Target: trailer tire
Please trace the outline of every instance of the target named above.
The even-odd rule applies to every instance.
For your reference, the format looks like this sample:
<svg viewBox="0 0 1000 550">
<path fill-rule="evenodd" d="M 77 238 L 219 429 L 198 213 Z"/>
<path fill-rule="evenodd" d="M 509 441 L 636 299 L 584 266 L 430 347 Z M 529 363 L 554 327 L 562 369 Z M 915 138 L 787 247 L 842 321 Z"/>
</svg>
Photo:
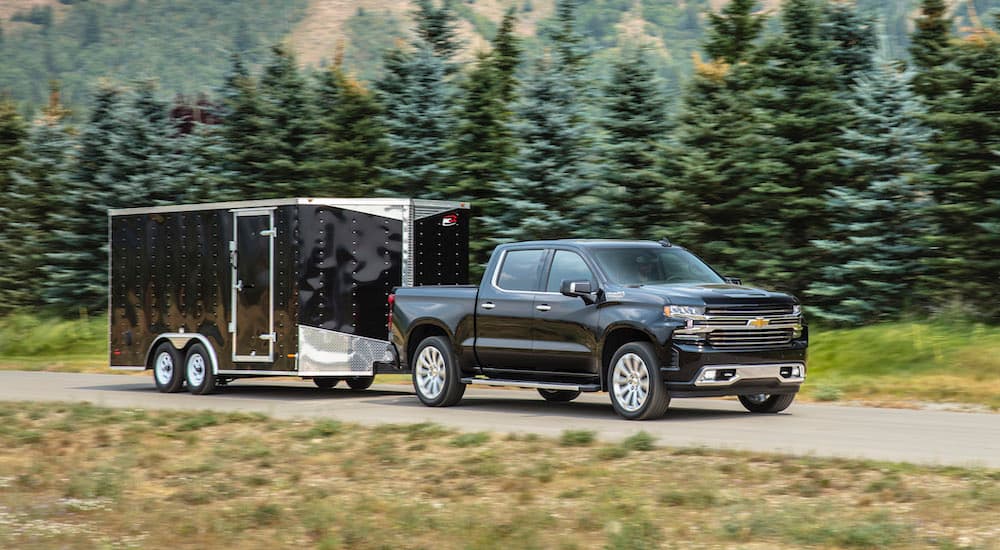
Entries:
<svg viewBox="0 0 1000 550">
<path fill-rule="evenodd" d="M 351 377 L 346 379 L 348 386 L 353 390 L 359 391 L 368 389 L 374 383 L 374 375 L 372 376 Z"/>
<path fill-rule="evenodd" d="M 780 412 L 788 408 L 794 400 L 796 394 L 792 393 L 790 394 L 780 394 L 772 395 L 766 394 L 744 395 L 738 396 L 741 403 L 747 410 L 753 413 L 759 413 L 772 414 Z"/>
<path fill-rule="evenodd" d="M 414 353 L 412 381 L 417 396 L 424 405 L 435 407 L 443 407 L 455 405 L 460 402 L 467 386 L 461 382 L 461 372 L 448 340 L 440 336 L 433 336 L 425 339 L 419 343 Z"/>
<path fill-rule="evenodd" d="M 555 402 L 570 402 L 577 398 L 582 393 L 578 390 L 559 390 L 539 388 L 537 391 L 546 401 Z"/>
<path fill-rule="evenodd" d="M 213 393 L 218 385 L 211 358 L 202 344 L 196 343 L 188 348 L 184 363 L 184 370 L 189 392 L 196 395 L 203 395 Z"/>
<path fill-rule="evenodd" d="M 620 347 L 611 360 L 608 376 L 608 387 L 613 407 L 620 416 L 629 420 L 651 420 L 661 418 L 669 406 L 670 398 L 659 369 L 655 351 L 650 342 L 629 342 Z"/>
<path fill-rule="evenodd" d="M 319 388 L 325 390 L 334 388 L 342 379 L 335 377 L 319 377 L 313 379 L 314 384 Z"/>
<path fill-rule="evenodd" d="M 182 367 L 183 359 L 179 351 L 169 342 L 163 342 L 154 349 L 152 365 L 154 380 L 157 390 L 163 393 L 175 393 L 181 391 L 185 380 L 184 371 Z"/>
</svg>

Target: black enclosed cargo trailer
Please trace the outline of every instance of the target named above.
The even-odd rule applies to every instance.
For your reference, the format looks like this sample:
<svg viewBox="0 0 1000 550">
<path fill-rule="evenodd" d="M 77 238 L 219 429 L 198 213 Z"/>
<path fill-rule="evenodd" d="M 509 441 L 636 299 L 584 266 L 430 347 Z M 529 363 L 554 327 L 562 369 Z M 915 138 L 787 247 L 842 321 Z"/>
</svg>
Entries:
<svg viewBox="0 0 1000 550">
<path fill-rule="evenodd" d="M 468 277 L 468 207 L 465 203 L 408 199 L 335 199 L 305 198 L 123 209 L 109 211 L 110 277 L 109 287 L 110 365 L 114 369 L 153 370 L 157 388 L 166 392 L 179 391 L 186 383 L 191 393 L 207 393 L 235 378 L 274 375 L 313 378 L 319 386 L 329 386 L 344 378 L 354 387 L 367 387 L 379 367 L 392 370 L 396 365 L 387 337 L 388 299 L 393 287 L 432 284 L 465 284 Z"/>
</svg>

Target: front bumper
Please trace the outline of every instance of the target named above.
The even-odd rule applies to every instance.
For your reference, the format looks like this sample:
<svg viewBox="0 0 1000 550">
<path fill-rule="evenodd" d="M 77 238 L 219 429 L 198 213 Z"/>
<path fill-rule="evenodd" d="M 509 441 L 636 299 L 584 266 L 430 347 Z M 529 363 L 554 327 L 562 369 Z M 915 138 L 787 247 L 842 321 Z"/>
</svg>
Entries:
<svg viewBox="0 0 1000 550">
<path fill-rule="evenodd" d="M 671 395 L 678 397 L 695 397 L 737 395 L 760 393 L 777 394 L 797 392 L 806 377 L 806 340 L 797 340 L 779 349 L 757 350 L 723 350 L 692 344 L 673 344 L 671 351 L 671 364 L 660 368 Z"/>
</svg>

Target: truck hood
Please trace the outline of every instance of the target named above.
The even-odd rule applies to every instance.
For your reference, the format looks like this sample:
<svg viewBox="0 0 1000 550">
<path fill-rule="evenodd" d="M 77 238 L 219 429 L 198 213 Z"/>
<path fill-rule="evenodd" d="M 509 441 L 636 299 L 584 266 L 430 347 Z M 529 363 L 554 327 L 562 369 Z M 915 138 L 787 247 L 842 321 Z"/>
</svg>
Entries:
<svg viewBox="0 0 1000 550">
<path fill-rule="evenodd" d="M 797 303 L 795 298 L 788 294 L 729 284 L 701 284 L 697 285 L 683 284 L 659 284 L 623 288 L 625 295 L 632 299 L 643 301 L 652 301 L 661 300 L 666 304 L 702 306 L 714 306 L 763 304 L 792 304 Z"/>
</svg>

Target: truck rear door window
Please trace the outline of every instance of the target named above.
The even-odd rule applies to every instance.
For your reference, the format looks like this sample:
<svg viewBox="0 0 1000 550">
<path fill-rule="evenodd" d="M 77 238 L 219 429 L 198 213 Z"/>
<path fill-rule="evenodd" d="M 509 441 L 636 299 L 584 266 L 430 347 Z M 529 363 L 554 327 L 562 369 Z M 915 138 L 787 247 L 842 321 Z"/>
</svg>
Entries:
<svg viewBox="0 0 1000 550">
<path fill-rule="evenodd" d="M 549 273 L 546 289 L 547 292 L 560 292 L 560 288 L 563 280 L 574 281 L 590 281 L 592 286 L 596 286 L 596 282 L 589 268 L 583 259 L 576 253 L 564 250 L 556 250 Z"/>
<path fill-rule="evenodd" d="M 497 285 L 500 289 L 515 291 L 538 291 L 539 283 L 540 268 L 545 251 L 540 249 L 532 250 L 518 250 L 508 251 L 505 256 L 497 278 Z"/>
</svg>

